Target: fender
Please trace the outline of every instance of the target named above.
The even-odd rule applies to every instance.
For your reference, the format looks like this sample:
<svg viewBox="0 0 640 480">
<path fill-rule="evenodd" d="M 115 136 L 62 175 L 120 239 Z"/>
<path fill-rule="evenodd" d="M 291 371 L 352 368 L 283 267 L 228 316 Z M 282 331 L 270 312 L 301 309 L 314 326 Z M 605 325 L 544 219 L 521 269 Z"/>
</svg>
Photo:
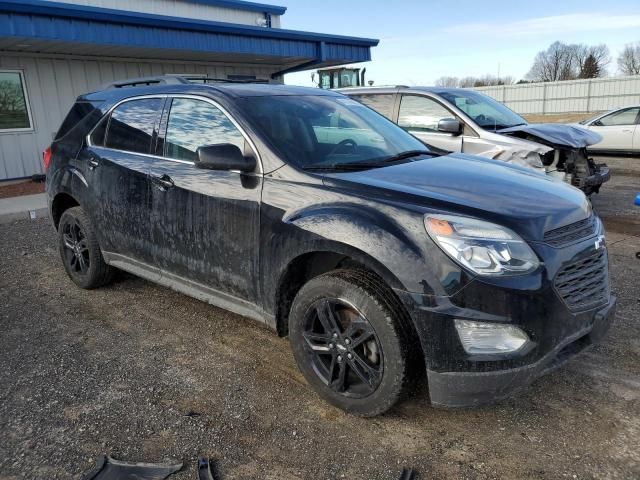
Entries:
<svg viewBox="0 0 640 480">
<path fill-rule="evenodd" d="M 428 241 L 421 214 L 383 204 L 373 205 L 343 202 L 300 209 L 284 215 L 280 228 L 271 230 L 262 255 L 263 278 L 272 280 L 265 282 L 264 289 L 267 310 L 271 307 L 270 302 L 274 299 L 279 282 L 293 260 L 305 254 L 315 252 L 332 252 L 348 256 L 370 268 L 377 273 L 394 289 L 429 295 L 451 295 L 461 288 L 466 280 L 460 268 L 452 262 L 436 247 Z"/>
</svg>

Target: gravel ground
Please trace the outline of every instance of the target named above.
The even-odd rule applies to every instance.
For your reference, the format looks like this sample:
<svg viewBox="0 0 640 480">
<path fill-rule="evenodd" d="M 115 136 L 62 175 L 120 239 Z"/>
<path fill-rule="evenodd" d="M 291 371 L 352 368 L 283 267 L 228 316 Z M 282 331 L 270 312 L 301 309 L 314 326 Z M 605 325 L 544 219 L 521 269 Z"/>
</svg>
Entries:
<svg viewBox="0 0 640 480">
<path fill-rule="evenodd" d="M 638 220 L 640 213 L 629 205 L 640 186 L 640 177 L 615 177 L 593 202 L 607 223 L 613 286 L 619 297 L 618 318 L 605 342 L 540 380 L 520 396 L 489 407 L 467 410 L 440 410 L 429 407 L 421 390 L 385 416 L 372 419 L 353 418 L 319 400 L 297 371 L 286 339 L 281 339 L 259 324 L 123 273 L 110 287 L 92 291 L 78 290 L 65 275 L 56 251 L 54 233 L 47 220 L 25 221 L 0 226 L 0 325 L 0 478 L 59 479 L 77 478 L 92 466 L 98 454 L 107 453 L 121 460 L 153 462 L 174 459 L 185 461 L 185 468 L 170 479 L 195 479 L 197 455 L 213 456 L 223 479 L 397 479 L 403 466 L 414 466 L 423 478 L 640 479 L 640 382 L 640 261 L 634 257 L 640 249 L 640 229 L 624 219 Z"/>
</svg>

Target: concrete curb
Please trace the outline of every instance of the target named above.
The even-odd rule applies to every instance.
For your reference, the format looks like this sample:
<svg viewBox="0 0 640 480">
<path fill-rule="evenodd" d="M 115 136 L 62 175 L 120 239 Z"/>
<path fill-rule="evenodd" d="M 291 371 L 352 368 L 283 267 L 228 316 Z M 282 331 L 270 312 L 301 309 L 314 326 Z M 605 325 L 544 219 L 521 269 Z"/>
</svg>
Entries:
<svg viewBox="0 0 640 480">
<path fill-rule="evenodd" d="M 0 225 L 5 224 L 11 223 L 15 221 L 40 218 L 47 217 L 48 215 L 48 208 L 41 208 L 34 210 L 17 212 L 0 214 Z"/>
<path fill-rule="evenodd" d="M 20 220 L 34 219 L 48 216 L 48 211 L 46 198 L 46 194 L 37 194 L 10 198 L 0 199 L 0 224 L 5 224 Z"/>
</svg>

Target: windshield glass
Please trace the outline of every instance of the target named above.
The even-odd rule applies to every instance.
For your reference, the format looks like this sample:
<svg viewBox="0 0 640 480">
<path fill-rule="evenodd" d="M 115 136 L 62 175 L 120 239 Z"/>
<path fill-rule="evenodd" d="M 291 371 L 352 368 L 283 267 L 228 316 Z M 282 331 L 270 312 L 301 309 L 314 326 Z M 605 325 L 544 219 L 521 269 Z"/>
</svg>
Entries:
<svg viewBox="0 0 640 480">
<path fill-rule="evenodd" d="M 603 114 L 602 113 L 598 113 L 597 115 L 590 117 L 579 122 L 578 123 L 582 125 L 590 124 L 592 122 L 603 116 Z"/>
<path fill-rule="evenodd" d="M 242 99 L 247 115 L 253 119 L 262 132 L 287 162 L 301 168 L 331 168 L 350 165 L 371 166 L 377 162 L 396 160 L 405 160 L 422 152 L 429 154 L 429 149 L 424 144 L 381 115 L 358 102 L 347 97 L 310 95 L 312 96 L 282 96 L 248 97 Z M 413 151 L 413 155 L 401 155 Z"/>
<path fill-rule="evenodd" d="M 459 90 L 461 91 L 439 93 L 440 96 L 463 111 L 469 117 L 474 120 L 479 127 L 490 130 L 498 130 L 515 126 L 528 124 L 525 120 L 507 107 L 488 96 L 469 90 Z"/>
</svg>

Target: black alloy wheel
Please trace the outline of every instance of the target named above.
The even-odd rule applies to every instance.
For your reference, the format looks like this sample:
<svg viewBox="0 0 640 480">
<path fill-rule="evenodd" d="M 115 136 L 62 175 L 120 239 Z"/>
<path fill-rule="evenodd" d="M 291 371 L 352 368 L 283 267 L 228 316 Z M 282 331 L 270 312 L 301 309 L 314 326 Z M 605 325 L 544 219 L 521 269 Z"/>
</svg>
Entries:
<svg viewBox="0 0 640 480">
<path fill-rule="evenodd" d="M 64 260 L 66 264 L 71 271 L 81 275 L 86 275 L 90 267 L 90 258 L 87 239 L 77 218 L 73 218 L 70 222 L 63 225 L 62 233 L 64 249 Z"/>
<path fill-rule="evenodd" d="M 297 365 L 310 385 L 328 402 L 350 413 L 361 416 L 374 416 L 385 412 L 397 402 L 404 390 L 409 376 L 409 360 L 413 352 L 403 321 L 401 306 L 391 290 L 376 276 L 364 270 L 337 270 L 311 278 L 298 292 L 291 307 L 289 317 L 289 339 Z"/>
<path fill-rule="evenodd" d="M 346 396 L 361 398 L 369 395 L 377 389 L 383 376 L 383 356 L 379 341 L 373 328 L 367 320 L 355 307 L 344 300 L 335 298 L 322 298 L 313 304 L 306 315 L 303 336 L 306 342 L 305 349 L 315 372 L 326 385 L 333 390 Z"/>
<path fill-rule="evenodd" d="M 65 270 L 69 276 L 79 287 L 87 289 L 97 288 L 111 281 L 116 270 L 105 263 L 92 223 L 81 207 L 73 207 L 63 212 L 58 225 L 58 234 L 59 250 Z"/>
</svg>

